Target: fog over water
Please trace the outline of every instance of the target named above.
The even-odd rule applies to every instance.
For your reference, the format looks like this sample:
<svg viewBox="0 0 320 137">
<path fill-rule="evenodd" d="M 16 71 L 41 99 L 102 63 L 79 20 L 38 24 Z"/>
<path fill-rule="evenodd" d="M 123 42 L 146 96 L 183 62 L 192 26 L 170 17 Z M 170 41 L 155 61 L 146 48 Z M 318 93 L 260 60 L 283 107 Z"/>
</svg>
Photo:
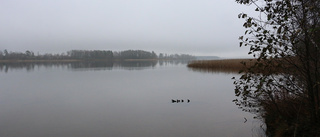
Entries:
<svg viewBox="0 0 320 137">
<path fill-rule="evenodd" d="M 254 8 L 237 4 L 234 0 L 205 0 L 201 1 L 187 0 L 116 0 L 89 0 L 56 0 L 52 1 L 34 0 L 10 0 L 10 1 L 0 1 L 0 50 L 6 49 L 10 51 L 24 51 L 29 50 L 42 53 L 59 53 L 74 49 L 93 50 L 109 50 L 118 51 L 132 49 L 138 49 L 150 51 L 169 53 L 183 53 L 197 55 L 208 55 L 224 57 L 247 57 L 248 48 L 239 48 L 239 44 L 238 37 L 244 33 L 242 25 L 244 20 L 238 19 L 237 15 L 243 12 L 251 14 Z"/>
</svg>

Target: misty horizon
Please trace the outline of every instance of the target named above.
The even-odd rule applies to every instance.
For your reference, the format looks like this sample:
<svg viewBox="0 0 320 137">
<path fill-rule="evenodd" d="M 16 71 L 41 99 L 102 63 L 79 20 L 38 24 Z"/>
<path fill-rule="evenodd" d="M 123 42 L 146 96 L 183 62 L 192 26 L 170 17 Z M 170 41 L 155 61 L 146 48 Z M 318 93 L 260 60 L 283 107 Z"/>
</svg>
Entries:
<svg viewBox="0 0 320 137">
<path fill-rule="evenodd" d="M 15 1 L 3 1 L 0 6 L 0 16 L 2 20 L 0 23 L 0 50 L 4 50 L 22 52 L 28 50 L 43 53 L 61 53 L 72 49 L 87 50 L 106 50 L 119 51 L 132 49 L 133 50 L 157 51 L 159 53 L 166 53 L 170 54 L 177 53 L 191 54 L 197 56 L 243 57 L 247 57 L 248 48 L 240 48 L 238 37 L 244 33 L 243 20 L 237 18 L 238 14 L 243 12 L 250 13 L 251 8 L 247 6 L 242 6 L 231 0 L 221 2 L 216 0 L 214 1 L 201 1 L 201 2 L 186 0 L 168 1 L 158 0 L 152 1 L 142 0 L 126 1 L 128 0 L 112 1 L 77 1 L 73 0 L 67 1 L 41 1 L 35 0 L 25 1 L 17 0 Z"/>
</svg>

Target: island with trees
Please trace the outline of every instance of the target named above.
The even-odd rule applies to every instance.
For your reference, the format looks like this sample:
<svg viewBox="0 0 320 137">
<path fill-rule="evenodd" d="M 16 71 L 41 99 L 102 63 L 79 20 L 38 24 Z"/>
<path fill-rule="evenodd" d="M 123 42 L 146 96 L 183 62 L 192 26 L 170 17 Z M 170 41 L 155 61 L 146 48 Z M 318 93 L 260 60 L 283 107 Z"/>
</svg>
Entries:
<svg viewBox="0 0 320 137">
<path fill-rule="evenodd" d="M 5 50 L 0 50 L 0 62 L 53 62 L 53 61 L 57 62 L 61 61 L 62 62 L 66 62 L 89 61 L 117 61 L 144 60 L 193 60 L 197 57 L 187 54 L 167 54 L 161 53 L 160 52 L 158 56 L 153 50 L 152 52 L 141 50 L 128 50 L 122 51 L 100 50 L 75 50 L 67 51 L 66 53 L 56 54 L 47 53 L 43 54 L 36 54 L 32 51 L 28 50 L 24 52 L 15 52 L 9 51 Z"/>
</svg>

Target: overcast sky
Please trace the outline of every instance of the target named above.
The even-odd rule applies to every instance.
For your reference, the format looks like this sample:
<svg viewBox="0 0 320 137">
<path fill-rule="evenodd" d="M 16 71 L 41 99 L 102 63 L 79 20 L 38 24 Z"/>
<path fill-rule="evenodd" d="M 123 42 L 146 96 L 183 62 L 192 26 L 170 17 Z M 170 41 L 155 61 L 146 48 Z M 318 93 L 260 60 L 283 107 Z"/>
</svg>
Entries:
<svg viewBox="0 0 320 137">
<path fill-rule="evenodd" d="M 242 26 L 244 20 L 236 18 L 240 12 L 252 13 L 253 8 L 238 4 L 233 0 L 0 0 L 0 50 L 17 51 L 23 52 L 27 50 L 43 53 L 59 53 L 74 49 L 95 50 L 107 50 L 118 51 L 130 49 L 134 50 L 138 49 L 150 51 L 169 53 L 185 53 L 195 55 L 208 55 L 224 57 L 247 57 L 248 48 L 240 48 L 238 37 L 244 34 L 244 29 Z"/>
</svg>

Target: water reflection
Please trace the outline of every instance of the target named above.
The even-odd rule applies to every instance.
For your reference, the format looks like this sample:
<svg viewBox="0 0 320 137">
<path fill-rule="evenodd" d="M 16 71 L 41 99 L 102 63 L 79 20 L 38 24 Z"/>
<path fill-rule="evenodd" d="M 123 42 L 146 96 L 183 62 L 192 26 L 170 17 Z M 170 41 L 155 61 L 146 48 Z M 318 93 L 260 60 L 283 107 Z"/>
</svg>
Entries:
<svg viewBox="0 0 320 137">
<path fill-rule="evenodd" d="M 251 119 L 252 115 L 239 110 L 232 101 L 234 97 L 233 86 L 231 78 L 234 74 L 220 75 L 222 74 L 205 75 L 189 71 L 186 67 L 182 62 L 161 62 L 130 62 L 132 66 L 127 66 L 126 62 L 115 62 L 102 64 L 93 62 L 33 64 L 28 63 L 24 64 L 2 65 L 3 69 L 21 69 L 12 73 L 1 73 L 0 108 L 0 136 L 18 137 L 22 136 L 41 137 L 68 137 L 72 136 L 81 137 L 93 136 L 102 137 L 108 136 L 117 137 L 130 136 L 130 137 L 153 136 L 178 137 L 199 136 L 203 137 L 220 136 L 231 136 L 243 137 L 254 136 L 252 132 L 256 123 Z M 35 69 L 36 73 L 29 73 L 20 70 L 27 68 L 31 71 Z M 118 69 L 137 69 L 140 71 L 118 71 Z M 106 71 L 85 71 L 87 70 L 108 70 Z M 244 117 L 248 119 L 244 124 Z M 177 102 L 172 103 L 172 99 Z M 55 71 L 46 71 L 50 69 Z"/>
<path fill-rule="evenodd" d="M 157 61 L 122 61 L 118 62 L 114 62 L 114 67 L 115 67 L 127 70 L 141 70 L 146 68 L 155 67 L 157 65 Z"/>
<path fill-rule="evenodd" d="M 90 69 L 99 70 L 111 70 L 114 64 L 112 63 L 114 62 L 75 62 L 77 63 L 74 63 L 64 64 L 69 67 L 67 68 L 76 69 L 82 69 L 86 70 Z"/>
<path fill-rule="evenodd" d="M 204 73 L 218 73 L 233 74 L 239 74 L 240 69 L 234 69 L 226 68 L 228 69 L 224 68 L 213 68 L 215 69 L 209 68 L 189 68 L 190 71 L 192 71 Z"/>
<path fill-rule="evenodd" d="M 33 71 L 37 68 L 43 67 L 46 68 L 65 68 L 75 70 L 111 70 L 114 68 L 118 69 L 131 70 L 141 70 L 149 68 L 153 68 L 157 66 L 163 66 L 174 65 L 187 64 L 188 62 L 189 61 L 167 60 L 152 60 L 150 61 L 94 61 L 72 62 L 12 62 L 0 63 L 0 72 L 4 72 L 8 73 L 11 70 L 25 70 L 28 72 Z"/>
</svg>

